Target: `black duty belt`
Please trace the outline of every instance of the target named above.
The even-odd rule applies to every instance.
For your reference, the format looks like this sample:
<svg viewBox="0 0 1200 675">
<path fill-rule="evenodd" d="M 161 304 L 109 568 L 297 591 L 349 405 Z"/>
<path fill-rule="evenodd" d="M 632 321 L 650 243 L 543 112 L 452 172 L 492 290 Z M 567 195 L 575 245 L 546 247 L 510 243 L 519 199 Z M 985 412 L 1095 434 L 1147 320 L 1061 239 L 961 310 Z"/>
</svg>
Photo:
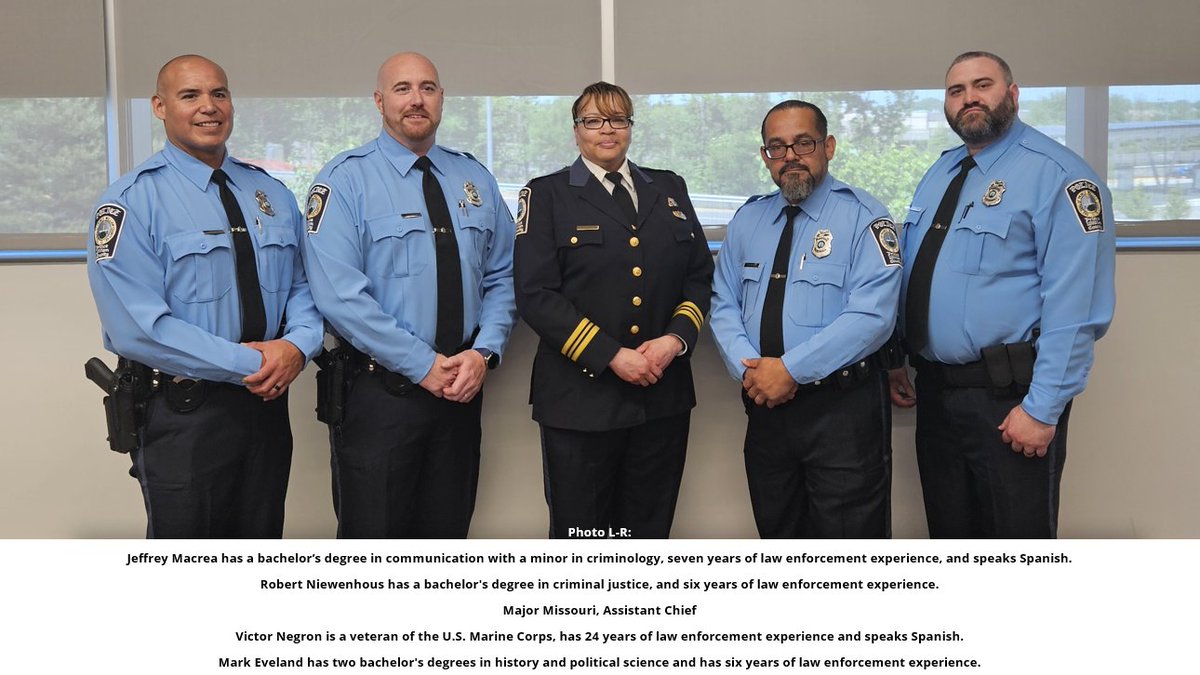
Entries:
<svg viewBox="0 0 1200 675">
<path fill-rule="evenodd" d="M 920 376 L 930 378 L 948 387 L 963 388 L 993 388 L 997 393 L 1012 394 L 1022 394 L 1028 390 L 1032 380 L 1036 351 L 1032 341 L 1004 344 L 981 349 L 981 360 L 963 364 L 947 364 L 928 360 L 914 354 L 910 360 Z"/>
</svg>

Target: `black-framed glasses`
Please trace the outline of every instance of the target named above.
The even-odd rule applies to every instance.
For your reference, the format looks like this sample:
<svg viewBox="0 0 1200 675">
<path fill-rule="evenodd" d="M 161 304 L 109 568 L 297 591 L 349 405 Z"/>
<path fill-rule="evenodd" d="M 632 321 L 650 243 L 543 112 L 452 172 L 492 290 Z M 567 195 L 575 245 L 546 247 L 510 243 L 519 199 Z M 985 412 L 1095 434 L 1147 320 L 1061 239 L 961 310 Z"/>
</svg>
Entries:
<svg viewBox="0 0 1200 675">
<path fill-rule="evenodd" d="M 770 159 L 776 160 L 785 158 L 789 147 L 797 157 L 805 156 L 814 152 L 817 145 L 824 142 L 829 136 L 826 136 L 819 139 L 802 139 L 790 144 L 774 143 L 762 147 L 763 152 Z"/>
<path fill-rule="evenodd" d="M 612 129 L 623 129 L 631 127 L 633 123 L 632 117 L 624 116 L 616 116 L 608 118 L 598 117 L 575 118 L 574 123 L 580 125 L 589 130 L 600 130 L 607 121 Z"/>
</svg>

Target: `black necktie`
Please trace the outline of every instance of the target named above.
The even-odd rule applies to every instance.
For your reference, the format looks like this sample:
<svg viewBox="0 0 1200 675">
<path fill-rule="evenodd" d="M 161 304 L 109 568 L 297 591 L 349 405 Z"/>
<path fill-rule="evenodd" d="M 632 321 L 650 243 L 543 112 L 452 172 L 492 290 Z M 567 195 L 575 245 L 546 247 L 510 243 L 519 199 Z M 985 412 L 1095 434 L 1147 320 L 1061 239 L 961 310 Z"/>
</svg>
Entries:
<svg viewBox="0 0 1200 675">
<path fill-rule="evenodd" d="M 799 206 L 789 205 L 783 208 L 786 219 L 776 250 L 763 307 L 760 328 L 760 355 L 764 357 L 780 357 L 784 354 L 783 321 L 784 298 L 787 285 L 787 280 L 794 230 L 794 221 L 800 210 Z"/>
<path fill-rule="evenodd" d="M 228 186 L 228 176 L 223 170 L 218 169 L 213 172 L 211 179 L 219 188 L 219 193 L 231 230 L 234 246 L 238 287 L 242 316 L 242 327 L 241 342 L 259 341 L 264 339 L 266 328 L 266 318 L 253 244 L 242 212 L 233 193 Z"/>
<path fill-rule="evenodd" d="M 427 212 L 434 232 L 438 291 L 435 347 L 442 355 L 454 355 L 464 340 L 463 320 L 463 286 L 458 247 L 454 225 L 441 187 L 432 171 L 433 165 L 427 156 L 420 156 L 413 165 L 423 173 L 422 183 Z"/>
<path fill-rule="evenodd" d="M 960 171 L 949 184 L 935 214 L 931 228 L 925 235 L 917 254 L 909 280 L 905 308 L 905 339 L 909 354 L 916 355 L 927 346 L 929 335 L 929 314 L 932 279 L 938 256 L 952 221 L 967 174 L 977 164 L 969 155 L 960 162 Z"/>
<path fill-rule="evenodd" d="M 631 197 L 629 193 L 623 185 L 622 176 L 619 172 L 609 172 L 604 177 L 614 185 L 612 195 L 630 225 L 636 225 L 637 221 L 637 214 Z"/>
</svg>

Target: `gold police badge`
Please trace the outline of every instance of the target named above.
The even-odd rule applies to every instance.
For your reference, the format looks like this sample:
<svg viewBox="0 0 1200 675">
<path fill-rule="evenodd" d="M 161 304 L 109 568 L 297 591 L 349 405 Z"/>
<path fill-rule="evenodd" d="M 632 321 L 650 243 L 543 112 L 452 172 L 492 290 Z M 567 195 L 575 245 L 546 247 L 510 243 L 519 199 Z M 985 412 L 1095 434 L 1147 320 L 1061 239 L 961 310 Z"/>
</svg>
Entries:
<svg viewBox="0 0 1200 675">
<path fill-rule="evenodd" d="M 257 190 L 255 195 L 260 211 L 268 216 L 274 216 L 275 212 L 266 194 L 261 190 Z"/>
<path fill-rule="evenodd" d="M 1001 201 L 1006 188 L 1005 182 L 1001 180 L 995 180 L 989 185 L 982 198 L 982 203 L 989 207 L 998 205 Z"/>
<path fill-rule="evenodd" d="M 668 207 L 674 209 L 678 207 L 678 203 L 674 199 L 673 197 L 667 197 L 667 203 Z"/>
<path fill-rule="evenodd" d="M 812 252 L 815 257 L 820 258 L 827 257 L 831 251 L 832 234 L 830 230 L 826 229 L 821 229 L 815 233 L 812 248 Z"/>
<path fill-rule="evenodd" d="M 470 181 L 466 181 L 464 184 L 464 191 L 468 200 L 472 205 L 477 207 L 482 206 L 482 199 L 475 185 Z"/>
</svg>

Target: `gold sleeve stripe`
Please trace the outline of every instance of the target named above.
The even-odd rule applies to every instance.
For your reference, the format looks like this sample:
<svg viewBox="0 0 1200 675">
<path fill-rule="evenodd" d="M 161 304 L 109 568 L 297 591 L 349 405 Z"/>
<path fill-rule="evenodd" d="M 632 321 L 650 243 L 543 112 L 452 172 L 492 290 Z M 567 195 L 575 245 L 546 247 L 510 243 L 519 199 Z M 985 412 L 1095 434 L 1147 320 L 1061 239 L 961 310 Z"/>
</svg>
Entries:
<svg viewBox="0 0 1200 675">
<path fill-rule="evenodd" d="M 591 323 L 589 328 L 585 333 L 578 345 L 568 355 L 572 361 L 577 361 L 587 347 L 599 331 L 599 327 Z"/>
<path fill-rule="evenodd" d="M 703 316 L 697 305 L 689 301 L 685 301 L 677 306 L 674 316 L 682 314 L 693 322 L 699 331 L 703 323 Z"/>
<path fill-rule="evenodd" d="M 579 323 L 561 349 L 561 353 L 568 356 L 583 334 L 594 324 L 585 317 Z"/>
</svg>

